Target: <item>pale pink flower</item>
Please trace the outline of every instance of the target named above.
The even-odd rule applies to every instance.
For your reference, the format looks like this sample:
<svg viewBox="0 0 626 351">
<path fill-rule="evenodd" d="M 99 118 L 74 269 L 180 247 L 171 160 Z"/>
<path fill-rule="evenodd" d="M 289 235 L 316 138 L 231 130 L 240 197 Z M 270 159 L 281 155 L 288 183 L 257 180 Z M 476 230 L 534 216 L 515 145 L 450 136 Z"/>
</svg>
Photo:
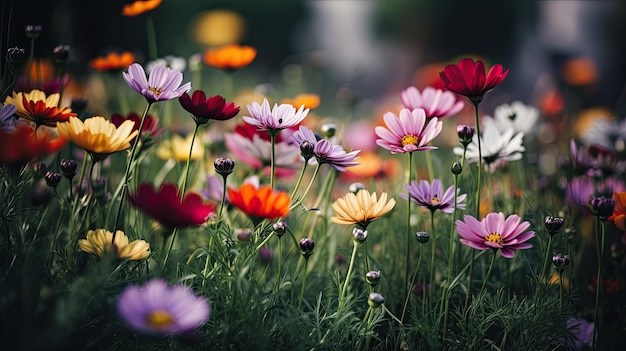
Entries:
<svg viewBox="0 0 626 351">
<path fill-rule="evenodd" d="M 457 101 L 455 94 L 449 91 L 427 87 L 421 92 L 415 87 L 411 86 L 404 90 L 401 94 L 401 100 L 404 107 L 412 110 L 418 108 L 424 109 L 427 119 L 430 119 L 434 117 L 441 119 L 455 115 L 463 109 L 464 105 L 463 101 Z"/>
<path fill-rule="evenodd" d="M 376 142 L 380 146 L 388 150 L 393 154 L 411 152 L 425 150 L 437 149 L 437 147 L 426 145 L 442 132 L 442 123 L 436 116 L 428 121 L 424 110 L 420 108 L 410 110 L 405 108 L 401 110 L 399 117 L 391 112 L 387 112 L 383 117 L 387 128 L 380 126 L 376 127 L 375 131 L 379 138 Z"/>
</svg>

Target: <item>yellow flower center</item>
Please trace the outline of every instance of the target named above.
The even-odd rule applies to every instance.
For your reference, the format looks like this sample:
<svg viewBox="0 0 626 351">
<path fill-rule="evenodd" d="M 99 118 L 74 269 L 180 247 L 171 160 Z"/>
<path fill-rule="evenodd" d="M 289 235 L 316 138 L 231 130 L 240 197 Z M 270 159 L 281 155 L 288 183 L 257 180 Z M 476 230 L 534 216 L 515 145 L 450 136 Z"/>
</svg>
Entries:
<svg viewBox="0 0 626 351">
<path fill-rule="evenodd" d="M 162 310 L 156 310 L 149 313 L 146 318 L 146 322 L 154 329 L 162 329 L 167 327 L 173 324 L 174 320 L 172 316 L 169 312 Z"/>
<path fill-rule="evenodd" d="M 503 241 L 501 235 L 497 233 L 490 233 L 485 239 L 486 241 L 496 243 L 500 245 L 502 245 Z"/>
<path fill-rule="evenodd" d="M 402 146 L 406 146 L 410 144 L 417 146 L 420 140 L 418 136 L 412 134 L 408 134 L 408 135 L 403 136 L 401 142 L 402 142 Z"/>
<path fill-rule="evenodd" d="M 159 87 L 150 87 L 149 90 L 153 92 L 157 97 L 163 92 L 163 89 Z"/>
<path fill-rule="evenodd" d="M 440 201 L 437 196 L 436 194 L 431 200 L 430 199 L 431 204 L 436 205 L 440 203 Z"/>
</svg>

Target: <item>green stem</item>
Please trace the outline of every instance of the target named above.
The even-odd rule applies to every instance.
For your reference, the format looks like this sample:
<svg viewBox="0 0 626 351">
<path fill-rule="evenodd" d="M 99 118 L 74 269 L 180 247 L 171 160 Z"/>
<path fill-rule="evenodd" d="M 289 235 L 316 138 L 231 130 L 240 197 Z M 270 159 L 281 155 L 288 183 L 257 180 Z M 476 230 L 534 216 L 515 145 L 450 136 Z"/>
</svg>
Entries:
<svg viewBox="0 0 626 351">
<path fill-rule="evenodd" d="M 443 337 L 445 337 L 447 330 L 447 319 L 449 308 L 450 294 L 451 292 L 452 266 L 454 250 L 454 235 L 455 223 L 457 208 L 457 203 L 458 181 L 459 175 L 455 173 L 454 178 L 454 207 L 450 232 L 449 241 L 448 273 L 447 278 L 447 284 L 446 289 L 444 293 L 445 299 L 444 317 L 443 326 L 444 324 Z"/>
<path fill-rule="evenodd" d="M 426 161 L 429 180 L 430 182 L 433 178 L 434 180 L 434 168 L 433 161 L 431 153 L 431 150 L 425 150 L 424 154 L 425 156 Z"/>
<path fill-rule="evenodd" d="M 304 165 L 301 171 L 295 186 L 291 194 L 290 199 L 293 201 L 297 191 L 298 190 L 306 170 L 308 164 L 308 160 L 305 160 Z"/>
<path fill-rule="evenodd" d="M 594 325 L 593 341 L 592 346 L 593 350 L 597 350 L 597 344 L 599 324 L 601 324 L 601 299 L 603 292 L 602 268 L 603 264 L 603 257 L 605 238 L 605 227 L 606 221 L 601 219 L 597 219 L 600 223 L 601 227 L 600 234 L 600 239 L 597 243 L 598 247 L 598 260 L 596 292 L 595 300 Z"/>
<path fill-rule="evenodd" d="M 429 279 L 430 289 L 429 300 L 432 300 L 434 293 L 434 275 L 435 253 L 436 249 L 435 242 L 436 237 L 434 229 L 434 210 L 431 210 L 431 233 L 433 233 L 430 240 L 431 244 L 431 254 Z"/>
<path fill-rule="evenodd" d="M 541 273 L 539 277 L 540 279 L 544 278 L 545 271 L 548 264 L 549 258 L 551 256 L 550 253 L 552 242 L 552 235 L 550 235 L 549 238 L 548 244 L 546 249 L 545 256 L 543 261 Z M 549 280 L 550 279 L 546 280 L 549 281 Z"/>
<path fill-rule="evenodd" d="M 484 290 L 486 286 L 486 284 L 490 276 L 494 265 L 495 259 L 497 252 L 497 250 L 493 250 L 493 253 L 487 273 L 483 281 L 483 283 L 479 292 L 478 296 L 480 296 Z"/>
<path fill-rule="evenodd" d="M 199 128 L 199 124 L 196 123 L 193 134 L 187 161 L 185 170 L 185 174 L 183 180 L 180 193 L 181 199 L 181 203 L 182 203 L 186 189 L 190 167 L 195 139 Z"/>
<path fill-rule="evenodd" d="M 404 319 L 408 304 L 410 296 L 410 293 L 414 284 L 415 284 L 415 280 L 421 264 L 423 251 L 423 245 L 420 245 L 420 252 L 417 264 L 409 285 L 409 287 L 405 300 L 400 320 L 401 322 L 405 320 Z"/>
<path fill-rule="evenodd" d="M 300 205 L 310 190 L 318 174 L 321 167 L 321 163 L 318 163 L 315 168 L 314 173 L 306 189 L 300 198 L 294 203 L 290 206 L 289 210 L 291 210 Z"/>
<path fill-rule="evenodd" d="M 406 226 L 407 230 L 405 250 L 405 277 L 404 282 L 406 283 L 408 281 L 410 261 L 410 244 L 412 235 L 411 228 L 410 218 L 411 212 L 411 198 L 410 193 L 407 197 L 407 205 Z M 408 156 L 407 179 L 407 185 L 410 186 L 412 179 L 412 157 L 413 153 L 409 151 Z M 412 285 L 409 285 L 405 299 L 408 299 Z"/>
<path fill-rule="evenodd" d="M 225 202 L 226 195 L 227 189 L 227 177 L 225 176 L 223 176 L 223 182 L 222 197 L 218 214 L 218 218 L 221 218 L 222 213 Z"/>
<path fill-rule="evenodd" d="M 478 143 L 478 165 L 477 178 L 476 203 L 476 219 L 480 221 L 480 210 L 481 188 L 482 159 L 481 140 L 479 117 L 478 108 L 478 103 L 474 103 L 475 117 L 476 130 Z"/>
<path fill-rule="evenodd" d="M 280 296 L 281 279 L 282 269 L 282 241 L 280 236 L 278 236 L 278 240 L 277 265 L 277 295 Z"/>
<path fill-rule="evenodd" d="M 302 302 L 304 298 L 305 287 L 308 276 L 308 256 L 305 256 L 304 272 L 304 276 L 301 288 L 300 296 L 299 300 L 298 309 L 302 308 L 301 307 Z"/>
<path fill-rule="evenodd" d="M 271 169 L 270 172 L 270 187 L 273 191 L 274 187 L 275 169 L 275 136 L 274 132 L 269 132 L 270 138 L 271 147 L 270 164 Z"/>
<path fill-rule="evenodd" d="M 159 275 L 162 275 L 165 270 L 166 265 L 173 247 L 175 239 L 176 233 L 177 233 L 178 227 L 174 227 L 174 228 L 171 235 L 171 241 L 169 246 L 166 252 L 161 269 L 161 271 Z"/>
<path fill-rule="evenodd" d="M 155 60 L 157 57 L 157 45 L 156 34 L 153 20 L 151 16 L 147 16 L 145 21 L 147 37 L 148 45 L 149 56 L 150 60 Z"/>
<path fill-rule="evenodd" d="M 471 293 L 471 287 L 473 271 L 475 258 L 475 249 L 471 249 L 471 258 L 468 276 L 467 290 L 466 295 L 464 306 L 464 311 L 467 311 L 467 309 L 469 305 L 469 301 Z"/>
<path fill-rule="evenodd" d="M 341 310 L 344 305 L 345 301 L 344 300 L 348 287 L 350 279 L 352 274 L 355 261 L 359 244 L 357 241 L 353 241 L 353 245 L 354 244 L 350 262 L 346 277 L 339 299 L 339 310 Z"/>
</svg>

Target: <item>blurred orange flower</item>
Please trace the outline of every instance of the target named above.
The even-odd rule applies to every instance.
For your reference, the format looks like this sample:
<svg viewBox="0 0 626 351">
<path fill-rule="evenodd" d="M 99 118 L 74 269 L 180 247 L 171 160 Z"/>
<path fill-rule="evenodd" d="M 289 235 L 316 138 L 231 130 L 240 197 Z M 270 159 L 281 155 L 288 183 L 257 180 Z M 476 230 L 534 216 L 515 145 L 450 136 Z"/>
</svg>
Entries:
<svg viewBox="0 0 626 351">
<path fill-rule="evenodd" d="M 591 58 L 583 57 L 577 57 L 567 60 L 561 67 L 561 74 L 565 82 L 573 86 L 579 86 L 592 84 L 598 81 L 598 70 L 597 65 Z"/>
<path fill-rule="evenodd" d="M 93 69 L 100 71 L 123 70 L 129 66 L 136 61 L 133 53 L 127 51 L 121 53 L 115 52 L 111 52 L 105 56 L 94 59 L 89 62 L 89 66 Z"/>
<path fill-rule="evenodd" d="M 9 132 L 0 130 L 0 163 L 16 165 L 22 164 L 38 157 L 44 156 L 55 152 L 65 145 L 67 140 L 56 135 L 49 129 L 40 129 L 35 137 L 35 129 L 29 125 L 22 123 L 17 123 L 15 130 Z"/>
<path fill-rule="evenodd" d="M 242 46 L 234 44 L 230 44 L 214 49 L 208 49 L 203 56 L 203 62 L 207 65 L 215 68 L 227 70 L 235 70 L 247 66 L 255 59 L 257 52 L 255 48 L 248 46 Z"/>
<path fill-rule="evenodd" d="M 608 218 L 609 221 L 613 221 L 616 227 L 623 231 L 626 231 L 626 192 L 615 192 L 612 197 L 615 201 L 615 205 L 613 214 Z"/>
<path fill-rule="evenodd" d="M 231 204 L 249 216 L 255 225 L 259 223 L 261 219 L 274 219 L 287 216 L 289 213 L 290 198 L 287 193 L 280 191 L 274 191 L 268 186 L 256 187 L 252 184 L 246 183 L 237 190 L 230 188 L 228 190 L 228 194 Z"/>
<path fill-rule="evenodd" d="M 305 109 L 310 109 L 312 110 L 318 107 L 320 103 L 320 99 L 319 95 L 311 93 L 310 94 L 302 93 L 304 94 L 299 94 L 292 99 L 285 98 L 281 102 L 281 104 L 291 104 L 294 108 L 298 109 L 300 106 L 304 105 Z"/>
<path fill-rule="evenodd" d="M 123 6 L 122 15 L 130 17 L 133 16 L 137 16 L 146 12 L 152 10 L 157 7 L 161 4 L 162 0 L 137 0 L 127 4 Z"/>
</svg>

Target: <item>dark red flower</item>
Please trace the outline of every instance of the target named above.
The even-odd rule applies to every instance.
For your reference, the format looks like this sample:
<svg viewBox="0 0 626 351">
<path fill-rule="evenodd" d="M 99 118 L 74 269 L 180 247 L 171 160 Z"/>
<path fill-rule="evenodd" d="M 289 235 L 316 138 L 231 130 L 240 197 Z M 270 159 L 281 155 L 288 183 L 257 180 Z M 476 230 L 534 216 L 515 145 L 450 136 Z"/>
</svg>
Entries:
<svg viewBox="0 0 626 351">
<path fill-rule="evenodd" d="M 182 201 L 176 185 L 169 183 L 164 183 L 157 191 L 150 183 L 144 183 L 139 185 L 134 196 L 129 194 L 129 200 L 131 204 L 143 211 L 162 225 L 169 227 L 182 227 L 199 225 L 205 223 L 208 218 L 216 214 L 215 207 L 212 203 L 203 203 L 203 198 L 198 194 L 194 192 L 188 192 L 184 197 Z"/>
<path fill-rule="evenodd" d="M 16 128 L 12 131 L 4 131 L 0 130 L 0 163 L 12 165 L 20 165 L 39 157 L 54 153 L 66 144 L 67 140 L 57 136 L 47 130 L 40 129 L 36 136 L 34 128 L 24 123 L 17 123 Z"/>
<path fill-rule="evenodd" d="M 238 114 L 240 110 L 240 106 L 235 106 L 233 102 L 226 103 L 225 99 L 219 95 L 207 97 L 203 90 L 195 90 L 190 98 L 189 93 L 184 93 L 179 97 L 179 101 L 182 107 L 187 111 L 192 114 L 194 119 L 198 125 L 207 123 L 211 120 L 227 120 L 232 118 Z"/>
<path fill-rule="evenodd" d="M 457 64 L 453 64 L 445 66 L 444 71 L 440 72 L 440 77 L 446 89 L 469 98 L 472 103 L 477 104 L 481 101 L 485 93 L 491 90 L 502 82 L 508 74 L 509 70 L 503 71 L 503 66 L 499 64 L 493 65 L 485 75 L 485 66 L 483 62 L 479 60 L 475 61 L 471 58 L 464 58 Z"/>
<path fill-rule="evenodd" d="M 164 128 L 158 129 L 158 124 L 159 120 L 151 115 L 148 114 L 146 117 L 140 134 L 143 140 L 143 144 L 147 146 L 151 145 L 155 142 L 157 137 L 163 132 Z M 132 131 L 138 130 L 141 123 L 141 116 L 133 112 L 126 116 L 116 113 L 111 116 L 111 122 L 118 128 L 124 121 L 129 120 L 133 121 L 135 123 Z M 134 143 L 137 138 L 136 136 L 131 142 L 131 144 Z"/>
<path fill-rule="evenodd" d="M 22 103 L 24 108 L 24 112 L 28 119 L 34 122 L 37 126 L 44 125 L 51 127 L 56 127 L 57 122 L 67 122 L 70 117 L 75 117 L 77 113 L 73 113 L 69 107 L 59 108 L 54 104 L 50 104 L 56 100 L 39 100 L 35 101 L 27 99 L 27 96 L 22 96 Z M 56 101 L 58 101 L 57 97 Z"/>
</svg>

